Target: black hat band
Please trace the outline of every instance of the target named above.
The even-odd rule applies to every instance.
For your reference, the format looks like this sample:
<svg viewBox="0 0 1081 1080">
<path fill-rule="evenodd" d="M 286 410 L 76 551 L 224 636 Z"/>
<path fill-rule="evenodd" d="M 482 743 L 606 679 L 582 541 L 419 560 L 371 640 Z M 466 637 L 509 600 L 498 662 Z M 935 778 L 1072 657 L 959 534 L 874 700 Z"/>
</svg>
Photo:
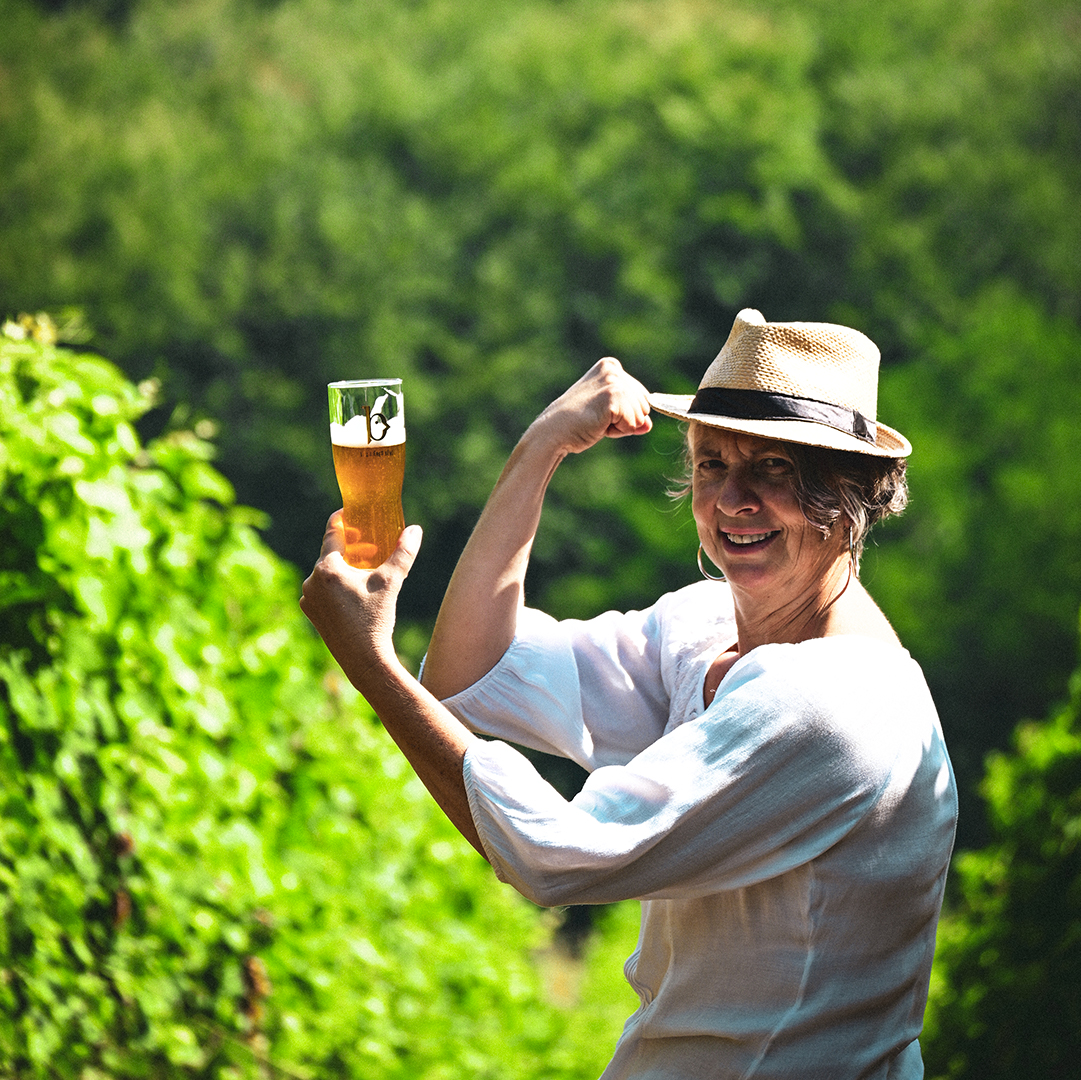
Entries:
<svg viewBox="0 0 1081 1080">
<path fill-rule="evenodd" d="M 710 387 L 699 389 L 690 405 L 689 412 L 741 420 L 803 420 L 823 424 L 876 446 L 877 424 L 858 411 L 815 400 L 757 390 Z"/>
</svg>

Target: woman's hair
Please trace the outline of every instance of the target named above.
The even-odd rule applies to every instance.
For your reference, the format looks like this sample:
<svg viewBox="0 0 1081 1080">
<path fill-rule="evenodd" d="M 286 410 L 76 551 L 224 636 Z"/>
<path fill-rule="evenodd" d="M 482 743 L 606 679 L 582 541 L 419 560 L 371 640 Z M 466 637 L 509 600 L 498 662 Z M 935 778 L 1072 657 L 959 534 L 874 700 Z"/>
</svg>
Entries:
<svg viewBox="0 0 1081 1080">
<path fill-rule="evenodd" d="M 887 517 L 899 514 L 906 508 L 908 497 L 905 459 L 887 458 L 790 442 L 781 442 L 795 467 L 794 488 L 798 504 L 807 521 L 827 537 L 842 519 L 850 525 L 852 554 L 857 570 L 867 535 L 874 524 Z M 685 439 L 684 474 L 678 486 L 669 492 L 674 498 L 681 498 L 690 492 L 693 463 L 691 453 L 690 430 L 688 425 Z"/>
</svg>

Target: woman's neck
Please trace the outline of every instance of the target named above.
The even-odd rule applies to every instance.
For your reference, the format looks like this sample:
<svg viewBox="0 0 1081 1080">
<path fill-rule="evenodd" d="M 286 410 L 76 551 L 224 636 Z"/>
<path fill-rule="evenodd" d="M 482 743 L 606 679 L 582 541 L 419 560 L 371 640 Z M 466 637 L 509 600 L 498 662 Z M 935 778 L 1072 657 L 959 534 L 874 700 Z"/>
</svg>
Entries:
<svg viewBox="0 0 1081 1080">
<path fill-rule="evenodd" d="M 896 645 L 900 643 L 889 622 L 858 580 L 847 554 L 837 559 L 815 585 L 796 594 L 782 597 L 760 595 L 732 587 L 740 655 L 760 645 L 771 643 L 796 643 L 810 639 L 845 634 L 857 634 L 879 638 Z"/>
</svg>

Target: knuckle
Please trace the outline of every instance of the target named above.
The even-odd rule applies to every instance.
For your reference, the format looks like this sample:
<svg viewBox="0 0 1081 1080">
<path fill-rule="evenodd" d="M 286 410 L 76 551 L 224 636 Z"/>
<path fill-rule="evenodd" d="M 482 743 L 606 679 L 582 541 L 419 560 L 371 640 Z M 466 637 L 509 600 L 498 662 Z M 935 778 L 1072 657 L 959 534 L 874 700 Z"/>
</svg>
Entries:
<svg viewBox="0 0 1081 1080">
<path fill-rule="evenodd" d="M 390 576 L 381 568 L 377 568 L 370 571 L 367 576 L 367 588 L 369 592 L 377 592 L 385 590 L 391 583 Z"/>
</svg>

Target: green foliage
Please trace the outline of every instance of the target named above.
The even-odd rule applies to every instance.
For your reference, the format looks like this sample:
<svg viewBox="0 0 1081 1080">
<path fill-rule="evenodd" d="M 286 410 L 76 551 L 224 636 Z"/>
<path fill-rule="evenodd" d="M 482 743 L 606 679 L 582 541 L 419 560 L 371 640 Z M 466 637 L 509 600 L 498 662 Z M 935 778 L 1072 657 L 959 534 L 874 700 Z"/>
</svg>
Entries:
<svg viewBox="0 0 1081 1080">
<path fill-rule="evenodd" d="M 636 946 L 641 915 L 640 905 L 634 901 L 626 901 L 599 909 L 578 964 L 570 968 L 571 979 L 569 985 L 553 980 L 553 995 L 556 1001 L 568 1007 L 568 1030 L 549 1058 L 550 1063 L 572 1075 L 591 1079 L 600 1076 L 611 1057 L 614 1041 L 607 1041 L 601 1033 L 621 1031 L 627 1018 L 640 1005 L 637 996 L 622 976 L 623 965 Z"/>
<path fill-rule="evenodd" d="M 814 71 L 825 105 L 825 129 L 830 160 L 860 192 L 854 272 L 847 277 L 848 300 L 857 311 L 874 312 L 889 359 L 904 359 L 904 346 L 920 324 L 958 315 L 988 282 L 1007 278 L 1052 314 L 1078 321 L 1081 271 L 1075 252 L 1081 247 L 1081 176 L 1075 167 L 1081 142 L 1081 63 L 1075 5 L 1069 0 L 901 0 L 874 4 L 861 0 L 815 0 L 799 5 L 818 30 L 821 48 Z"/>
<path fill-rule="evenodd" d="M 387 372 L 405 377 L 410 433 L 405 508 L 428 538 L 401 604 L 419 642 L 504 455 L 538 409 L 600 355 L 614 352 L 653 389 L 690 389 L 745 303 L 775 318 L 832 318 L 865 328 L 885 349 L 881 416 L 914 435 L 913 508 L 866 562 L 870 585 L 929 672 L 952 738 L 967 804 L 987 746 L 1002 745 L 1017 716 L 1037 714 L 1064 691 L 1080 584 L 1066 553 L 1081 543 L 1072 516 L 1044 532 L 1019 584 L 1000 516 L 1023 525 L 1034 502 L 1068 489 L 1078 414 L 1064 360 L 1075 349 L 1079 315 L 1081 51 L 1070 0 L 765 0 L 497 0 L 481 6 L 449 0 L 140 1 L 107 18 L 102 4 L 0 0 L 0 296 L 9 311 L 84 304 L 101 347 L 135 379 L 160 378 L 163 397 L 138 423 L 143 437 L 208 418 L 220 423 L 221 467 L 245 501 L 270 512 L 267 541 L 301 567 L 313 562 L 323 520 L 338 503 L 326 435 L 325 381 Z M 532 599 L 562 616 L 637 605 L 693 578 L 693 528 L 660 495 L 678 453 L 672 424 L 647 438 L 604 447 L 565 464 L 557 475 L 529 581 Z M 978 451 L 937 426 L 969 410 L 968 393 L 979 403 Z M 989 434 L 1017 412 L 1032 425 L 1013 442 Z M 1008 389 L 1009 397 L 980 395 L 982 379 Z M 1039 356 L 1043 322 L 1056 360 Z M 1025 679 L 985 678 L 1016 667 Z M 1025 350 L 1008 331 L 1016 314 Z M 1037 450 L 1034 431 L 1057 433 Z"/>
<path fill-rule="evenodd" d="M 563 1032 L 563 1015 L 545 1003 L 528 951 L 546 940 L 545 920 L 510 889 L 494 888 L 491 872 L 442 817 L 357 696 L 336 677 L 325 651 L 298 612 L 296 572 L 267 549 L 254 531 L 262 517 L 236 504 L 231 487 L 210 463 L 214 448 L 194 431 L 175 431 L 143 447 L 131 426 L 149 405 L 153 386 L 133 387 L 107 362 L 46 343 L 48 322 L 8 327 L 0 341 L 0 1074 L 19 1078 L 230 1077 L 264 1076 L 264 1062 L 299 1077 L 576 1076 L 533 1067 Z"/>
<path fill-rule="evenodd" d="M 454 0 L 0 0 L 0 306 L 9 312 L 83 304 L 102 348 L 135 379 L 159 378 L 159 403 L 133 421 L 142 437 L 219 421 L 220 466 L 242 497 L 272 515 L 264 534 L 276 551 L 304 567 L 314 560 L 323 519 L 338 504 L 327 443 L 324 384 L 331 378 L 388 373 L 405 376 L 410 430 L 406 516 L 426 526 L 426 544 L 403 597 L 407 651 L 417 654 L 457 555 L 511 443 L 552 394 L 602 354 L 615 353 L 653 389 L 690 389 L 744 303 L 777 318 L 835 319 L 865 329 L 885 350 L 879 415 L 913 437 L 911 509 L 882 530 L 864 561 L 864 578 L 929 674 L 962 784 L 962 844 L 982 839 L 976 787 L 987 748 L 1004 746 L 1017 717 L 1043 715 L 1067 690 L 1081 589 L 1076 358 L 1081 350 L 1081 47 L 1073 0 L 493 0 L 481 6 Z M 679 463 L 676 427 L 662 422 L 648 439 L 621 441 L 564 464 L 557 474 L 529 580 L 531 599 L 563 616 L 641 604 L 695 576 L 693 526 L 659 494 Z M 59 590 L 48 568 L 23 571 L 18 588 L 109 617 L 114 594 L 88 574 Z M 3 624 L 14 645 L 39 661 L 45 646 L 27 611 Z M 35 550 L 41 523 L 29 516 L 19 550 Z"/>
<path fill-rule="evenodd" d="M 941 926 L 926 1037 L 928 1076 L 952 1079 L 999 1080 L 1026 1074 L 1054 1080 L 1076 1076 L 1081 1040 L 1081 990 L 1076 976 L 1081 962 L 1081 670 L 1074 676 L 1071 700 L 1044 722 L 1020 725 L 1012 751 L 991 756 L 982 790 L 988 804 L 993 837 L 986 849 L 962 854 L 954 863 L 950 912 Z"/>
<path fill-rule="evenodd" d="M 886 382 L 897 423 L 918 448 L 911 469 L 912 509 L 891 532 L 890 558 L 877 567 L 873 585 L 890 599 L 892 615 L 903 638 L 917 645 L 943 714 L 950 721 L 951 749 L 960 772 L 977 777 L 987 745 L 1005 746 L 1017 717 L 1033 715 L 1064 694 L 1066 676 L 1076 659 L 1076 615 L 1081 587 L 1081 508 L 1075 495 L 1081 488 L 1081 467 L 1076 450 L 1081 412 L 1081 386 L 1075 376 L 1081 349 L 1081 330 L 1067 319 L 1053 318 L 1007 283 L 992 283 L 975 295 L 961 318 L 924 328 L 915 362 L 890 370 Z"/>
<path fill-rule="evenodd" d="M 326 380 L 387 371 L 405 378 L 410 436 L 406 507 L 430 537 L 405 610 L 430 618 L 460 547 L 509 447 L 540 408 L 602 354 L 616 352 L 647 382 L 673 390 L 691 385 L 722 340 L 735 308 L 774 294 L 773 315 L 817 307 L 836 266 L 812 266 L 806 251 L 836 251 L 846 193 L 818 146 L 818 104 L 808 80 L 814 40 L 795 19 L 678 0 L 659 21 L 651 4 L 501 0 L 483 9 L 444 0 L 404 6 L 395 0 L 355 4 L 316 0 L 259 8 L 217 0 L 168 5 L 149 0 L 121 36 L 74 12 L 7 46 L 16 71 L 30 49 L 47 49 L 51 66 L 18 99 L 32 137 L 14 155 L 21 168 L 0 183 L 29 208 L 50 206 L 47 246 L 65 253 L 68 272 L 27 245 L 0 267 L 0 293 L 12 304 L 85 304 L 105 350 L 137 378 L 160 374 L 168 406 L 184 402 L 221 423 L 223 466 L 246 500 L 271 511 L 270 541 L 302 566 L 311 561 L 322 521 L 337 502 L 326 438 Z M 534 562 L 538 596 L 569 572 L 612 601 L 643 574 L 692 573 L 692 540 L 673 552 L 661 516 L 647 538 L 624 507 L 663 490 L 655 459 L 636 469 L 643 449 L 597 452 L 569 466 L 553 492 L 552 524 Z M 588 530 L 583 490 L 608 497 L 592 549 L 578 541 Z M 631 554 L 634 570 L 608 588 L 602 571 Z"/>
</svg>

